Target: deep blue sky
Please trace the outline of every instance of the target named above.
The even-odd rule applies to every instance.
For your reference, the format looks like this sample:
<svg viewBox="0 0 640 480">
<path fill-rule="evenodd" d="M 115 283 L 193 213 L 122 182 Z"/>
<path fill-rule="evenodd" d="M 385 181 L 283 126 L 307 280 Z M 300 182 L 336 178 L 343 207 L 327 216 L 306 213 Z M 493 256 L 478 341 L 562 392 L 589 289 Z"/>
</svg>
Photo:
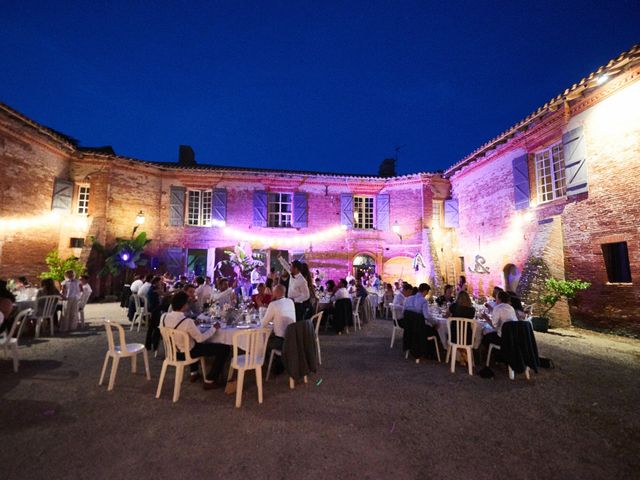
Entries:
<svg viewBox="0 0 640 480">
<path fill-rule="evenodd" d="M 446 167 L 502 131 L 605 62 L 640 41 L 640 1 L 436 1 L 286 1 L 225 2 L 55 1 L 4 0 L 0 6 L 0 100 L 39 122 L 79 139 L 84 146 L 112 145 L 118 154 L 154 161 L 175 161 L 179 143 L 193 145 L 199 163 L 376 174 L 379 162 L 401 144 L 398 172 L 432 171 Z"/>
</svg>

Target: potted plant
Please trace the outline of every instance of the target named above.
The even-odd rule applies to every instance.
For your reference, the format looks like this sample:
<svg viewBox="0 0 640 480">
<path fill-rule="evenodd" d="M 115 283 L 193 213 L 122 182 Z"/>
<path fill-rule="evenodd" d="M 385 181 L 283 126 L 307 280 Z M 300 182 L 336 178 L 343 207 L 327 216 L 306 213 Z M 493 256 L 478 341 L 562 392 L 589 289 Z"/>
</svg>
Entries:
<svg viewBox="0 0 640 480">
<path fill-rule="evenodd" d="M 532 318 L 532 324 L 535 331 L 544 332 L 548 332 L 550 318 L 549 320 L 548 314 L 561 299 L 569 300 L 574 298 L 580 290 L 584 290 L 591 286 L 589 282 L 578 280 L 560 280 L 553 278 L 548 278 L 545 282 L 544 292 L 540 298 L 540 303 L 546 307 L 541 315 Z"/>
</svg>

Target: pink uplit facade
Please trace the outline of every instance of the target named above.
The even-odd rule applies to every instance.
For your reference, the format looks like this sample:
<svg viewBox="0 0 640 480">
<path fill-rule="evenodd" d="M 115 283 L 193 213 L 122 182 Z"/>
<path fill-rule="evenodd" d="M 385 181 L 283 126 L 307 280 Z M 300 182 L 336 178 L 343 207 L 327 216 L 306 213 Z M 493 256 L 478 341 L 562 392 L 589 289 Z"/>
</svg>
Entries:
<svg viewBox="0 0 640 480">
<path fill-rule="evenodd" d="M 36 276 L 44 270 L 44 257 L 52 249 L 90 261 L 92 235 L 105 245 L 131 234 L 140 210 L 145 214 L 143 229 L 152 240 L 148 251 L 156 271 L 212 273 L 223 251 L 247 242 L 270 266 L 278 255 L 304 259 L 327 278 L 339 279 L 366 264 L 388 281 L 430 282 L 438 292 L 445 283 L 454 283 L 461 273 L 467 276 L 471 290 L 478 295 L 489 295 L 494 285 L 508 287 L 535 303 L 535 274 L 542 264 L 549 276 L 590 281 L 592 286 L 569 305 L 560 305 L 552 312 L 555 325 L 573 322 L 640 333 L 640 203 L 640 48 L 634 47 L 441 174 L 419 173 L 392 178 L 200 165 L 186 157 L 175 163 L 146 162 L 120 156 L 107 149 L 82 149 L 69 139 L 0 104 L 0 160 L 5 174 L 0 179 L 0 277 Z M 94 276 L 96 293 L 108 289 Z M 609 74 L 608 82 L 597 82 L 603 72 Z"/>
</svg>

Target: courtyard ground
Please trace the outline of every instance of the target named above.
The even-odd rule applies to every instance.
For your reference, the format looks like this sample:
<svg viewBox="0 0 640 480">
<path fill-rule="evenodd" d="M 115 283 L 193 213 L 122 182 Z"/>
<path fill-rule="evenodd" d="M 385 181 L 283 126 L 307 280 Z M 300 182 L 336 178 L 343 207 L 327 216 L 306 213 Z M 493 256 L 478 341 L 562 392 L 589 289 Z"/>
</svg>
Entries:
<svg viewBox="0 0 640 480">
<path fill-rule="evenodd" d="M 113 478 L 193 479 L 197 478 L 416 479 L 435 478 L 500 479 L 569 479 L 640 478 L 640 342 L 571 329 L 536 335 L 541 355 L 552 358 L 557 368 L 542 371 L 527 382 L 522 375 L 510 382 L 504 367 L 495 366 L 496 378 L 491 380 L 469 375 L 460 366 L 454 375 L 444 365 L 431 361 L 417 365 L 403 358 L 398 340 L 394 349 L 389 349 L 390 323 L 381 319 L 350 336 L 321 335 L 324 364 L 308 385 L 290 391 L 283 375 L 266 384 L 264 403 L 259 406 L 254 381 L 248 381 L 241 409 L 234 409 L 234 399 L 219 390 L 204 391 L 199 384 L 184 383 L 179 403 L 171 404 L 173 372 L 167 379 L 161 400 L 154 397 L 162 360 L 151 358 L 152 381 L 130 373 L 127 362 L 120 367 L 114 392 L 97 385 L 106 346 L 104 330 L 93 318 L 101 316 L 125 320 L 122 310 L 115 304 L 88 305 L 89 327 L 72 335 L 23 340 L 19 373 L 13 374 L 10 361 L 0 360 L 0 479 Z M 143 341 L 144 332 L 128 334 L 130 341 Z"/>
</svg>

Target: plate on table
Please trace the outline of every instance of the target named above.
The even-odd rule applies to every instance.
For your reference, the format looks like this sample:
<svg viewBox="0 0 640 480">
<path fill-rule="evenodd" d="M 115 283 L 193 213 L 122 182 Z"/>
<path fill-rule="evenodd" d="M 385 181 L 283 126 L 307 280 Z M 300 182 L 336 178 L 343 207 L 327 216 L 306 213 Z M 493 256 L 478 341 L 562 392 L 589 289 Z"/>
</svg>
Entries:
<svg viewBox="0 0 640 480">
<path fill-rule="evenodd" d="M 247 329 L 251 328 L 251 325 L 237 325 L 236 328 L 241 329 Z"/>
</svg>

